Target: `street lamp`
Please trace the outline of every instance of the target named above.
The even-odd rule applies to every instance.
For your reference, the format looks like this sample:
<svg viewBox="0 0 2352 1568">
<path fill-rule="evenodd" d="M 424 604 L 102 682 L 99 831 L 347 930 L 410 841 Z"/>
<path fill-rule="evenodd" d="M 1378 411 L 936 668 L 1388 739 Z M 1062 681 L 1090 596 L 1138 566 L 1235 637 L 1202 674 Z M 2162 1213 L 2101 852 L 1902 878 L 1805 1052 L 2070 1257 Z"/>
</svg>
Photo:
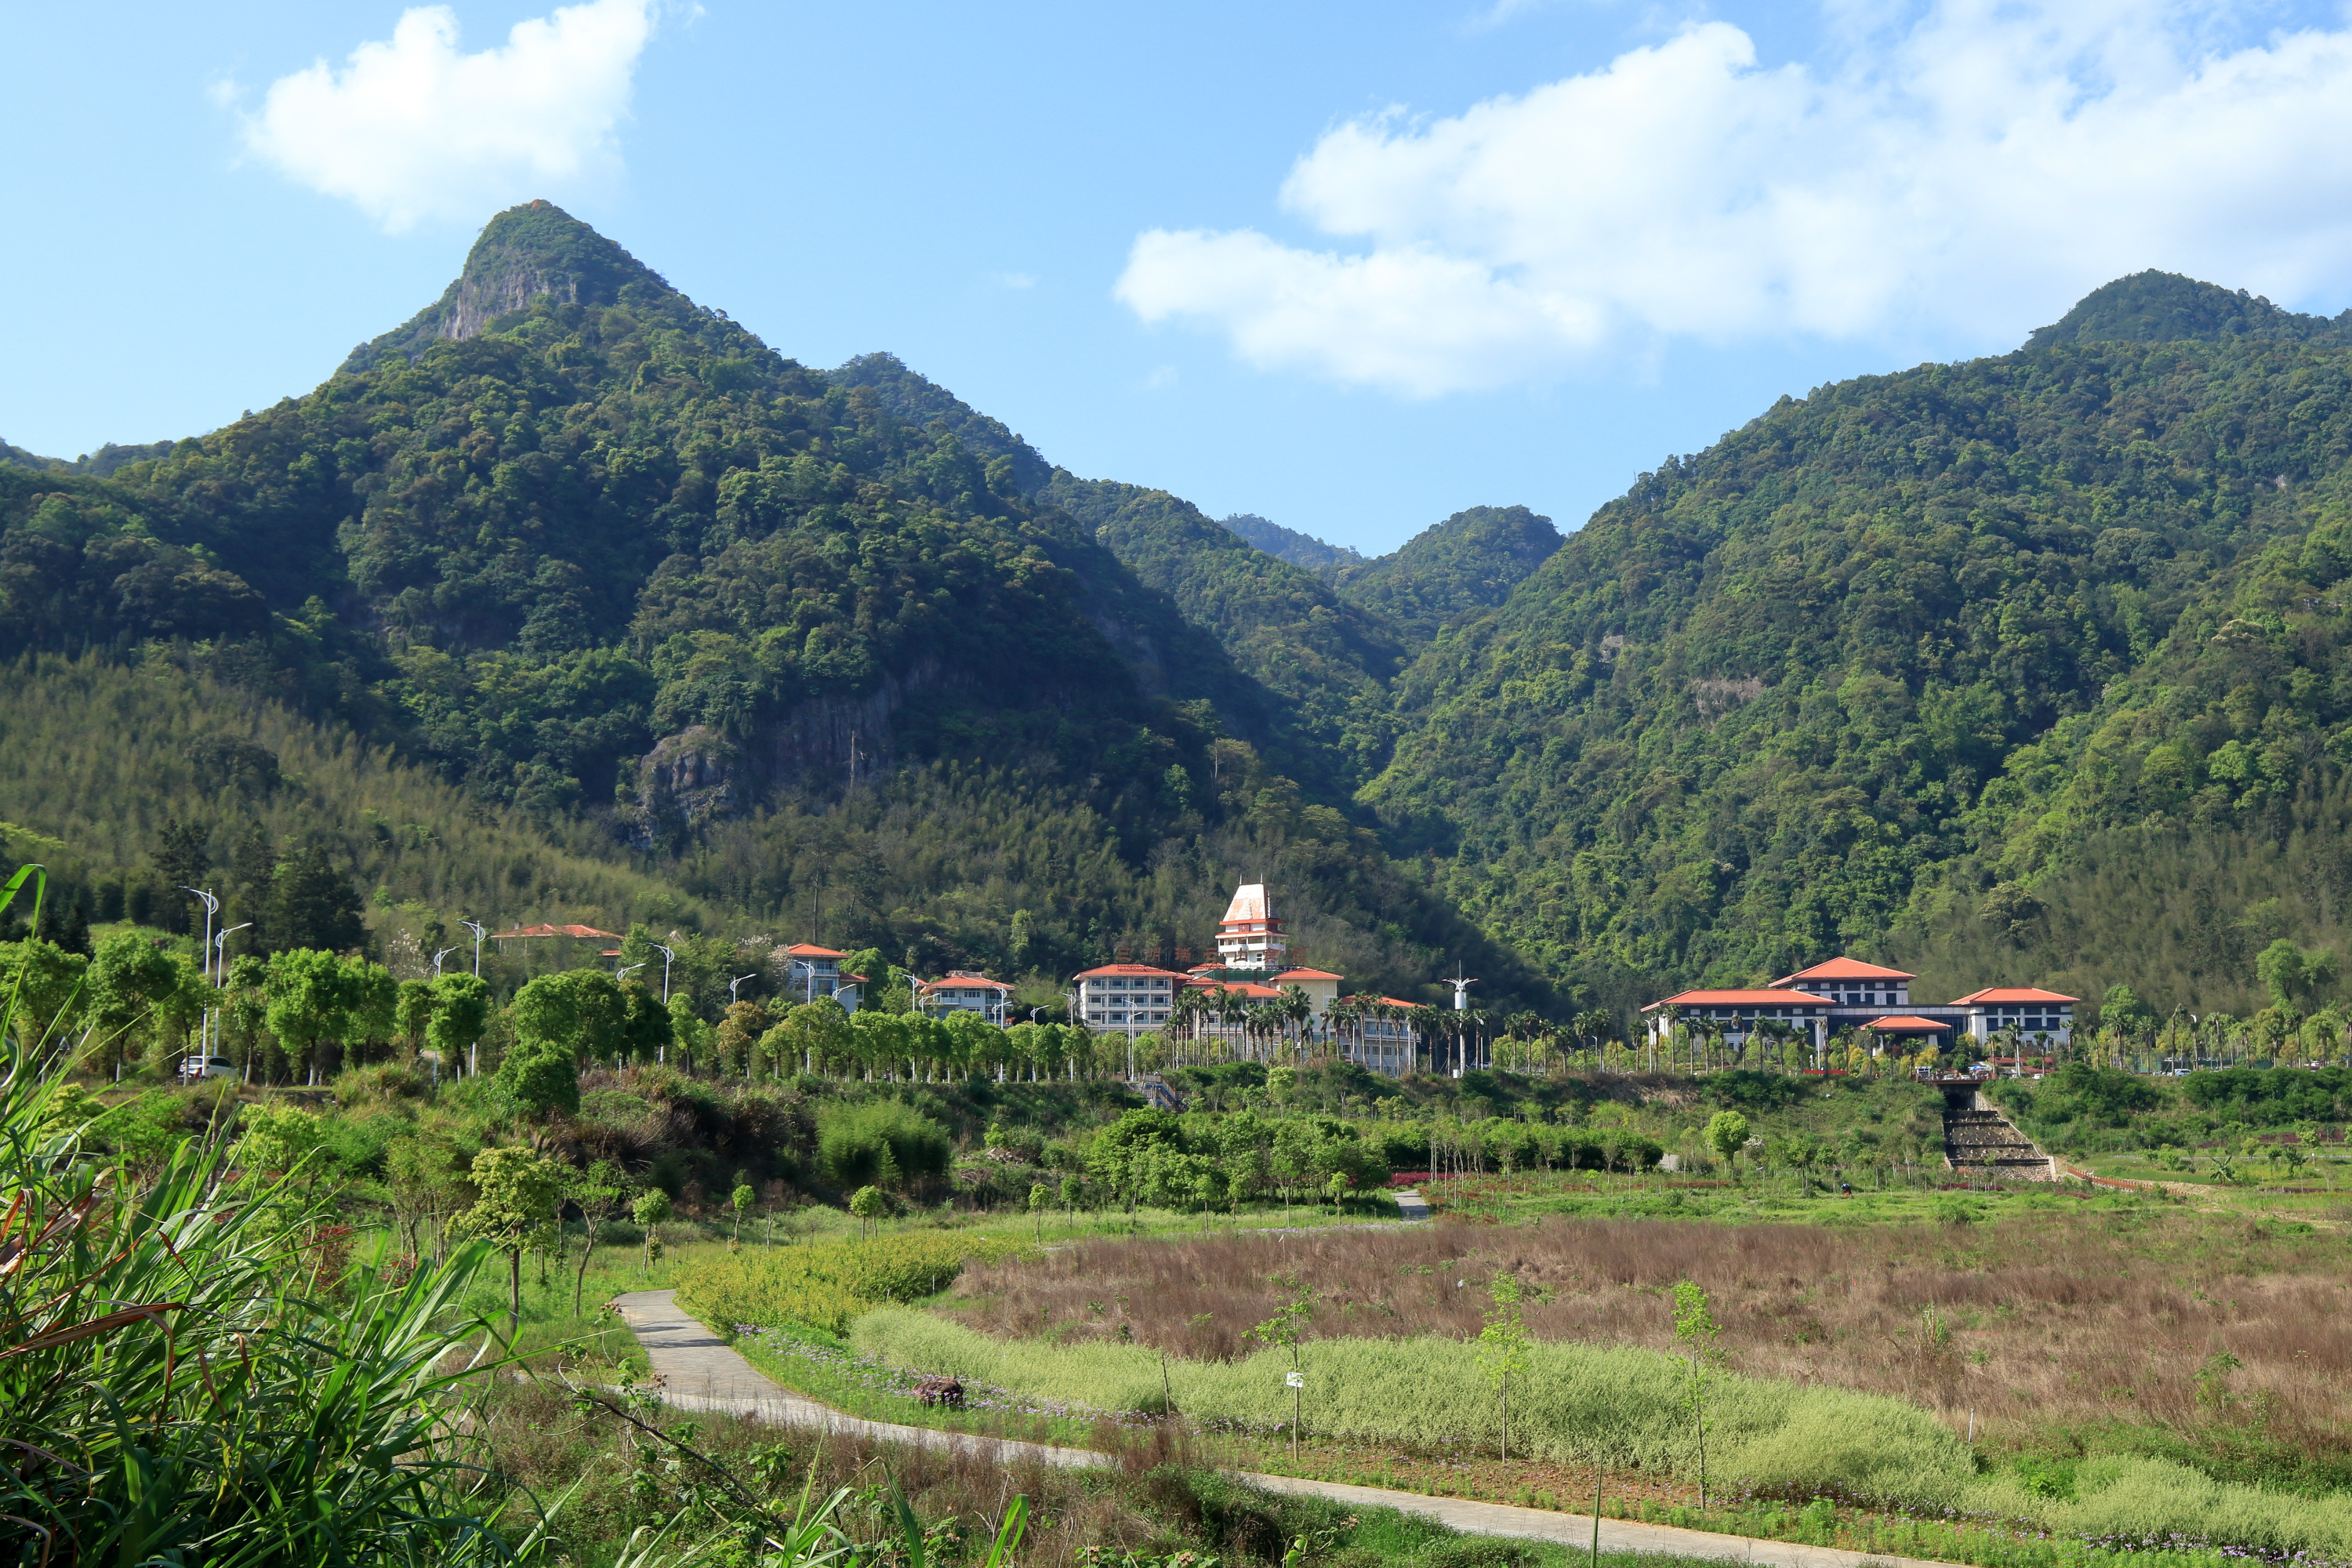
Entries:
<svg viewBox="0 0 2352 1568">
<path fill-rule="evenodd" d="M 447 952 L 458 950 L 456 946 L 436 950 L 433 959 L 434 973 L 436 979 L 442 976 L 444 961 Z"/>
<path fill-rule="evenodd" d="M 253 922 L 247 921 L 224 929 L 212 939 L 215 959 L 213 966 L 214 986 L 216 991 L 225 982 L 226 964 L 225 952 L 226 940 L 235 931 L 248 928 Z M 214 1009 L 207 1008 L 207 1026 L 211 1031 L 211 1043 L 205 1051 L 207 1056 L 215 1053 L 219 1047 L 218 1019 L 210 1016 Z M 249 1051 L 247 1070 L 249 1082 L 250 1057 Z"/>
<path fill-rule="evenodd" d="M 183 885 L 179 889 L 189 892 L 202 901 L 205 911 L 205 933 L 200 953 L 204 965 L 209 967 L 213 955 L 213 923 L 219 908 L 219 900 L 212 892 Z M 200 1029 L 200 1046 L 208 1054 L 212 1026 L 211 1008 L 207 1007 Z"/>
<path fill-rule="evenodd" d="M 737 989 L 743 982 L 756 977 L 757 972 L 732 978 L 729 984 L 730 1006 L 734 1005 L 737 999 Z"/>
<path fill-rule="evenodd" d="M 675 957 L 674 950 L 667 946 L 658 943 L 650 943 L 655 949 L 663 952 L 665 957 L 663 989 L 663 1000 L 666 1005 L 669 999 L 670 977 L 670 968 Z"/>
<path fill-rule="evenodd" d="M 479 975 L 479 959 L 481 943 L 487 933 L 485 926 L 468 919 L 461 919 L 460 923 L 473 933 L 474 944 L 473 973 L 478 979 Z"/>
<path fill-rule="evenodd" d="M 615 975 L 616 980 L 625 979 L 626 976 L 636 970 L 646 966 L 647 961 L 624 967 L 616 967 Z"/>
<path fill-rule="evenodd" d="M 796 959 L 788 959 L 788 973 L 794 968 L 805 970 L 807 973 L 806 1000 L 813 1005 L 814 997 L 814 984 L 816 974 L 813 962 Z"/>
</svg>

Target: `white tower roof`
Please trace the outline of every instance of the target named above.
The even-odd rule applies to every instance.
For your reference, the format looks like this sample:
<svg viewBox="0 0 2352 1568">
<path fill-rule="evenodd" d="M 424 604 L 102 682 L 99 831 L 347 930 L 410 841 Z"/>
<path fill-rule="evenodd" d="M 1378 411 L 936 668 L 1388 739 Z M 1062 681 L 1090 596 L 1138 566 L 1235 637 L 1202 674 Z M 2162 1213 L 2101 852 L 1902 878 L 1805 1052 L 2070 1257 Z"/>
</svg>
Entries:
<svg viewBox="0 0 2352 1568">
<path fill-rule="evenodd" d="M 1244 921 L 1262 921 L 1271 919 L 1270 902 L 1265 884 L 1244 884 L 1239 886 L 1223 918 L 1223 923 Z"/>
</svg>

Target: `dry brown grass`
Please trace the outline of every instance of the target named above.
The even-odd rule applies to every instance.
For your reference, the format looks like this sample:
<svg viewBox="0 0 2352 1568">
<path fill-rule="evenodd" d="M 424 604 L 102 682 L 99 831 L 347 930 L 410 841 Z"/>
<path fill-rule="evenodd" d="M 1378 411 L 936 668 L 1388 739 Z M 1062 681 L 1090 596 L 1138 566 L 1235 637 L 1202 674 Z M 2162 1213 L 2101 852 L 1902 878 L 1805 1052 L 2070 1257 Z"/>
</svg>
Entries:
<svg viewBox="0 0 2352 1568">
<path fill-rule="evenodd" d="M 2260 1448 L 2326 1461 L 2352 1453 L 2352 1297 L 2342 1234 L 2278 1235 L 2247 1220 L 2151 1205 L 2134 1212 L 2041 1209 L 1985 1225 L 1881 1226 L 1729 1226 L 1657 1220 L 1559 1220 L 1507 1228 L 1443 1223 L 1425 1227 L 1083 1244 L 1035 1259 L 970 1269 L 959 1286 L 958 1316 L 988 1332 L 1120 1334 L 1193 1358 L 1226 1358 L 1250 1348 L 1241 1337 L 1275 1310 L 1275 1273 L 1297 1273 L 1321 1292 L 1315 1334 L 1475 1337 L 1492 1271 L 1507 1268 L 1538 1293 L 1526 1320 L 1537 1337 L 1673 1350 L 1671 1287 L 1687 1278 L 1709 1291 L 1728 1364 L 1739 1373 L 1896 1395 L 1996 1438 L 2032 1443 L 2055 1429 L 2155 1425 L 2185 1437 L 2228 1429 Z"/>
</svg>

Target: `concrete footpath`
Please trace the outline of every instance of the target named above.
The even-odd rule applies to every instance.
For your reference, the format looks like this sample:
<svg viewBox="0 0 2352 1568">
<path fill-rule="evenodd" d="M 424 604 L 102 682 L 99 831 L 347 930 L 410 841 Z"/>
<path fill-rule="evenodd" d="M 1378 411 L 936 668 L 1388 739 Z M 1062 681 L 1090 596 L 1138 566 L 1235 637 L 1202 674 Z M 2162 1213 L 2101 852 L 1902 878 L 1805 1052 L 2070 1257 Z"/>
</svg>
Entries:
<svg viewBox="0 0 2352 1568">
<path fill-rule="evenodd" d="M 646 1352 L 661 1398 L 681 1409 L 741 1414 L 777 1423 L 971 1453 L 985 1458 L 1028 1458 L 1056 1466 L 1087 1467 L 1110 1462 L 1102 1453 L 859 1419 L 777 1385 L 676 1304 L 672 1290 L 624 1293 L 613 1302 Z M 1237 1472 L 1237 1479 L 1269 1491 L 1319 1497 L 1358 1507 L 1382 1507 L 1428 1517 L 1463 1532 L 1543 1541 L 1589 1549 L 1595 1521 L 1589 1516 L 1269 1474 Z M 1787 1568 L 1953 1568 L 1943 1563 L 1603 1518 L 1599 1526 L 1603 1551 L 1670 1554 Z"/>
</svg>

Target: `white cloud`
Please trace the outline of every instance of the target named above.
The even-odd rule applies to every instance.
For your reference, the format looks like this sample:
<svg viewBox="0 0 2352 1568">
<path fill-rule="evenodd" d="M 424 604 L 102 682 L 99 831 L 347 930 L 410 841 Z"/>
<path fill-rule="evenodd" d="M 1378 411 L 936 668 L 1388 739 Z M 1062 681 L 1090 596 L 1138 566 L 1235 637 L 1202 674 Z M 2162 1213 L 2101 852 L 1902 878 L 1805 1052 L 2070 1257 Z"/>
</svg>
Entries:
<svg viewBox="0 0 2352 1568">
<path fill-rule="evenodd" d="M 392 232 L 435 216 L 476 221 L 492 205 L 610 176 L 619 169 L 617 129 L 628 108 L 635 66 L 653 30 L 655 0 L 588 0 L 513 26 L 503 47 L 460 54 L 458 20 L 446 5 L 404 10 L 387 41 L 362 43 L 339 70 L 323 59 L 270 84 L 258 111 L 244 119 L 247 149 L 299 184 L 352 202 Z"/>
<path fill-rule="evenodd" d="M 2080 0 L 2064 7 L 1948 0 L 1895 27 L 1870 26 L 1880 8 L 1840 3 L 1828 20 L 1838 47 L 1829 64 L 1760 66 L 1744 31 L 1710 21 L 1592 71 L 1429 121 L 1395 112 L 1339 125 L 1295 164 L 1282 192 L 1284 205 L 1323 233 L 1357 243 L 1325 250 L 1284 244 L 1255 231 L 1150 230 L 1138 237 L 1116 294 L 1146 321 L 1191 321 L 1223 330 L 1244 360 L 1423 396 L 1550 375 L 1631 342 L 1680 336 L 1717 342 L 1782 334 L 1927 336 L 1985 346 L 2012 341 L 2104 280 L 2152 266 L 2290 299 L 2352 282 L 2352 31 L 2301 30 L 2252 42 L 2209 43 L 2208 17 L 2152 0 Z"/>
<path fill-rule="evenodd" d="M 1000 287 L 1017 290 L 1034 288 L 1038 280 L 1033 274 L 1021 271 L 992 273 L 992 278 Z"/>
</svg>

